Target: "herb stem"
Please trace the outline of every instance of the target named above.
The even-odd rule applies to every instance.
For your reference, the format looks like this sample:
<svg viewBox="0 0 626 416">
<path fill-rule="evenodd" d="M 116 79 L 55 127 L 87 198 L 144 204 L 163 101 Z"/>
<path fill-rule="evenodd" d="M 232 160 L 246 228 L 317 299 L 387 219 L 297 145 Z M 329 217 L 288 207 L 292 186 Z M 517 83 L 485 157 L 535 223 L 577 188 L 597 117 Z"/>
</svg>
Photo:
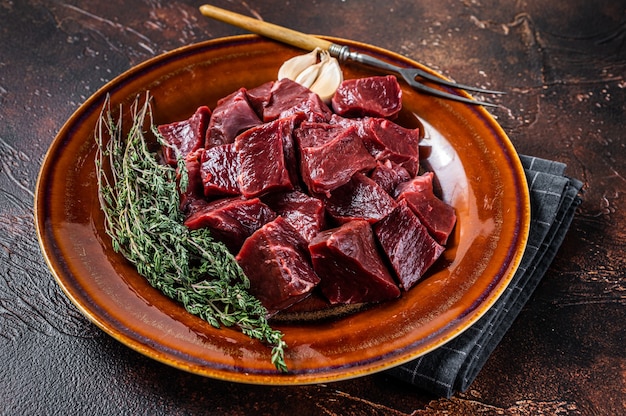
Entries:
<svg viewBox="0 0 626 416">
<path fill-rule="evenodd" d="M 178 186 L 186 187 L 187 179 L 184 163 L 179 162 L 178 169 L 159 163 L 155 153 L 150 151 L 144 131 L 145 123 L 149 124 L 159 143 L 164 145 L 154 126 L 149 94 L 141 105 L 139 96 L 131 107 L 132 125 L 127 135 L 122 132 L 122 109 L 120 105 L 118 120 L 113 118 L 109 97 L 105 102 L 95 132 L 97 147 L 95 162 L 96 166 L 99 202 L 105 217 L 105 231 L 111 238 L 113 248 L 135 265 L 139 273 L 153 286 L 183 305 L 187 311 L 205 320 L 215 327 L 236 326 L 247 336 L 263 341 L 272 347 L 271 361 L 279 371 L 288 371 L 283 357 L 286 346 L 281 332 L 271 328 L 267 320 L 267 311 L 258 300 L 248 292 L 249 281 L 232 255 L 222 243 L 213 240 L 208 229 L 190 231 L 184 224 L 179 207 Z"/>
</svg>

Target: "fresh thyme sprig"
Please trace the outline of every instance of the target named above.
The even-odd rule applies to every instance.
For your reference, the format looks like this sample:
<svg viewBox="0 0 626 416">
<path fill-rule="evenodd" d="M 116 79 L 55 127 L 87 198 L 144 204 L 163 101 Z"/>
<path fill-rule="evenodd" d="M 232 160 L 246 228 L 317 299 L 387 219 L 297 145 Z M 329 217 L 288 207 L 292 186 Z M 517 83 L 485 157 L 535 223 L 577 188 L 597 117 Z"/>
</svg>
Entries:
<svg viewBox="0 0 626 416">
<path fill-rule="evenodd" d="M 139 96 L 132 106 L 132 125 L 126 135 L 122 129 L 122 109 L 120 105 L 118 120 L 113 118 L 108 96 L 94 133 L 98 149 L 95 158 L 100 205 L 105 217 L 105 230 L 112 240 L 112 247 L 135 265 L 138 271 L 153 286 L 169 297 L 182 303 L 186 310 L 215 326 L 237 326 L 245 335 L 265 342 L 272 346 L 271 362 L 281 371 L 287 370 L 284 358 L 285 343 L 281 332 L 271 328 L 266 318 L 267 311 L 258 300 L 248 292 L 249 282 L 234 258 L 223 244 L 214 240 L 207 229 L 190 231 L 184 224 L 179 207 L 178 186 L 185 188 L 187 179 L 184 161 L 180 160 L 178 166 L 179 180 L 175 169 L 158 161 L 155 153 L 150 151 L 144 129 L 147 122 L 162 146 L 162 140 L 154 127 L 149 93 L 141 105 Z"/>
</svg>

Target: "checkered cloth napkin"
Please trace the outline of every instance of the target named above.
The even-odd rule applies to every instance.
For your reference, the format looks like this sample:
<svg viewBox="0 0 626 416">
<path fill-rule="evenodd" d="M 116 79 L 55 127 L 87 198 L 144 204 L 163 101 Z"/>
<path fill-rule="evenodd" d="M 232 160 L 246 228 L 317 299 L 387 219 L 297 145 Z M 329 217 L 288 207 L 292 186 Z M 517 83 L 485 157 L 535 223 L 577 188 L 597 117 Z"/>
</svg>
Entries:
<svg viewBox="0 0 626 416">
<path fill-rule="evenodd" d="M 550 265 L 572 221 L 576 208 L 581 202 L 579 195 L 582 186 L 581 182 L 563 175 L 566 166 L 562 163 L 526 156 L 520 156 L 525 171 L 530 192 L 531 214 L 530 231 L 526 249 L 518 269 L 506 290 L 487 313 L 477 322 L 457 337 L 435 350 L 413 361 L 386 371 L 387 373 L 438 396 L 451 397 L 456 391 L 466 391 L 530 297 Z"/>
</svg>

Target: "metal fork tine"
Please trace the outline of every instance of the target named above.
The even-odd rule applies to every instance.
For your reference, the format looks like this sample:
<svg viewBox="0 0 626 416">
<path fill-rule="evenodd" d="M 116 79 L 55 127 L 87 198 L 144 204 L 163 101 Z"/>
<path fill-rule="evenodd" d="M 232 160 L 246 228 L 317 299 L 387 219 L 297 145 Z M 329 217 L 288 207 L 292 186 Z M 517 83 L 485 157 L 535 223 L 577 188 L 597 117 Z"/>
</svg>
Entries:
<svg viewBox="0 0 626 416">
<path fill-rule="evenodd" d="M 469 104 L 486 106 L 491 107 L 498 107 L 498 105 L 490 102 L 479 101 L 450 93 L 433 88 L 417 82 L 415 82 L 410 85 L 415 89 L 424 92 L 431 95 L 452 100 Z"/>
<path fill-rule="evenodd" d="M 452 87 L 464 90 L 469 91 L 488 94 L 507 94 L 502 91 L 490 90 L 477 87 L 470 86 L 450 81 L 444 79 L 416 68 L 411 70 L 415 77 L 419 77 L 427 79 L 435 83 Z"/>
</svg>

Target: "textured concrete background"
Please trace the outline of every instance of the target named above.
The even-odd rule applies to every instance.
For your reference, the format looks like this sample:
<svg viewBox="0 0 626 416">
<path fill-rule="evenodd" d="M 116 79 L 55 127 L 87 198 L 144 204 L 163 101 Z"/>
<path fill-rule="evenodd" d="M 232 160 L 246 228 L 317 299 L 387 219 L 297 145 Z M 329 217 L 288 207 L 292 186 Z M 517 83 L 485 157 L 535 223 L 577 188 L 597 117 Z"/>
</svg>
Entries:
<svg viewBox="0 0 626 416">
<path fill-rule="evenodd" d="M 202 378 L 170 368 L 135 353 L 92 326 L 64 296 L 47 268 L 39 250 L 33 222 L 33 197 L 38 170 L 49 143 L 73 111 L 103 84 L 134 65 L 173 48 L 242 31 L 201 17 L 197 1 L 0 0 L 0 414 L 82 414 L 86 415 L 201 414 L 248 415 L 252 414 L 347 415 L 498 414 L 620 414 L 626 412 L 625 294 L 626 190 L 626 138 L 623 131 L 626 107 L 626 3 L 622 0 L 497 1 L 493 0 L 352 1 L 216 1 L 212 4 L 303 31 L 353 39 L 402 53 L 464 83 L 509 91 L 497 101 L 502 106 L 492 111 L 520 152 L 568 163 L 568 174 L 584 181 L 584 200 L 558 256 L 529 303 L 470 389 L 448 400 L 431 397 L 382 374 L 332 384 L 297 387 L 246 386 Z"/>
</svg>

